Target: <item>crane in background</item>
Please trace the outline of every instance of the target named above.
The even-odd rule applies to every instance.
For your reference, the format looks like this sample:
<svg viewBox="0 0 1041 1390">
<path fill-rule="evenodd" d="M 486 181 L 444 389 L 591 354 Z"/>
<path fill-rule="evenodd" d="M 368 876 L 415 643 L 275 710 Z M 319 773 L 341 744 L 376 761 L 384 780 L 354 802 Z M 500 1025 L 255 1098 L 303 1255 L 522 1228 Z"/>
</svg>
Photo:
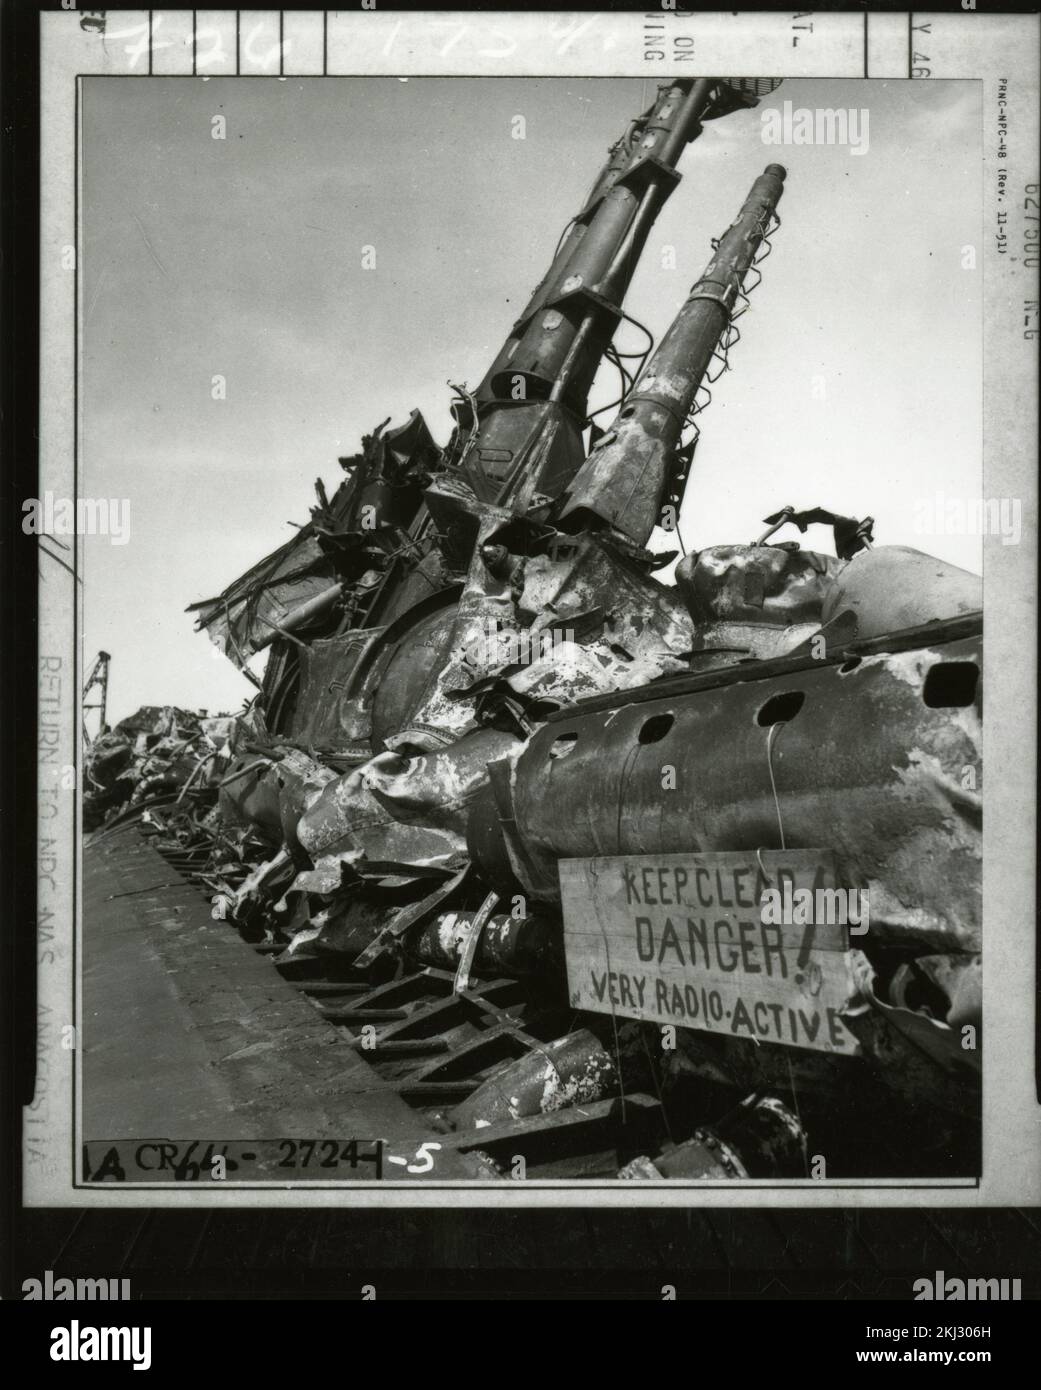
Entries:
<svg viewBox="0 0 1041 1390">
<path fill-rule="evenodd" d="M 84 747 L 89 748 L 94 739 L 107 731 L 107 723 L 106 716 L 108 679 L 111 656 L 105 651 L 99 651 L 87 676 L 82 693 L 82 702 Z M 87 711 L 98 711 L 98 726 L 93 737 L 89 731 L 87 721 Z M 98 691 L 97 699 L 91 704 L 86 703 L 88 696 L 96 687 Z"/>
</svg>

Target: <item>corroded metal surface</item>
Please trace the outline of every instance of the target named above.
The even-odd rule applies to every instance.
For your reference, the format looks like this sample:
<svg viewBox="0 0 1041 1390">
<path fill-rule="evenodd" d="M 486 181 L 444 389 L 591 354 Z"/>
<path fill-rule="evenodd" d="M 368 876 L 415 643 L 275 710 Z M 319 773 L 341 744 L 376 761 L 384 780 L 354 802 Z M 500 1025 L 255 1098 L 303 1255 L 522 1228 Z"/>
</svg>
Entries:
<svg viewBox="0 0 1041 1390">
<path fill-rule="evenodd" d="M 981 668 L 980 641 L 970 638 L 909 651 L 806 664 L 779 677 L 756 680 L 754 670 L 741 682 L 586 714 L 577 710 L 536 733 L 511 767 L 508 811 L 526 855 L 515 855 L 514 871 L 537 901 L 557 899 L 556 859 L 611 854 L 771 848 L 829 845 L 837 855 L 844 881 L 871 890 L 871 940 L 973 951 L 980 949 L 980 714 L 978 681 L 953 696 L 964 704 L 934 706 L 927 699 L 951 666 Z"/>
<path fill-rule="evenodd" d="M 560 519 L 594 517 L 609 523 L 639 545 L 645 544 L 660 521 L 682 433 L 719 342 L 730 327 L 744 279 L 768 231 L 782 192 L 785 169 L 773 164 L 756 180 L 735 221 L 718 242 L 714 255 L 667 332 L 635 389 L 628 395 L 614 423 L 592 451 L 572 484 Z"/>
</svg>

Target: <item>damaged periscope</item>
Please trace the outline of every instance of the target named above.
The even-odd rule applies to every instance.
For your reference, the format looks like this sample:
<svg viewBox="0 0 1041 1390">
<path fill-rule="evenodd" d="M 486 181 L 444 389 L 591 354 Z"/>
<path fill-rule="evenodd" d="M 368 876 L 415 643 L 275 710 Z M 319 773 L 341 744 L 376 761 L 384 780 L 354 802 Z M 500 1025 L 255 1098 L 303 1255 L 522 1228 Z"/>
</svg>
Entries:
<svg viewBox="0 0 1041 1390">
<path fill-rule="evenodd" d="M 733 367 L 728 397 L 741 409 L 740 340 L 771 314 L 769 255 L 784 256 L 779 204 L 800 199 L 798 179 L 776 162 L 726 194 L 732 222 L 696 254 L 704 267 L 661 338 L 622 353 L 615 335 L 640 326 L 623 306 L 657 216 L 677 188 L 688 149 L 709 129 L 718 150 L 737 113 L 755 108 L 780 84 L 766 78 L 667 81 L 642 113 L 617 113 L 623 130 L 564 229 L 543 276 L 475 385 L 452 385 L 450 438 L 441 446 L 420 413 L 376 423 L 286 543 L 190 611 L 214 645 L 256 688 L 234 716 L 155 705 L 108 726 L 109 654 L 98 655 L 83 699 L 99 730 L 88 735 L 83 809 L 87 993 L 106 967 L 90 937 L 121 912 L 119 953 L 148 931 L 180 1027 L 142 1029 L 133 1064 L 165 1098 L 138 1099 L 88 1022 L 83 1063 L 86 1175 L 102 1178 L 127 1165 L 113 1135 L 168 1136 L 138 1160 L 144 1177 L 185 1177 L 176 1143 L 190 1134 L 225 1141 L 242 1177 L 246 1141 L 299 1134 L 313 1145 L 314 1165 L 285 1137 L 265 1176 L 281 1180 L 571 1180 L 672 1181 L 973 1179 L 981 1169 L 981 578 L 877 533 L 875 520 L 796 497 L 801 478 L 775 462 L 753 534 L 684 551 L 678 518 L 714 502 L 695 488 L 699 431 L 712 431 L 711 384 Z M 112 968 L 123 989 L 85 1010 L 140 1015 L 133 968 L 122 954 Z M 618 399 L 591 415 L 590 392 L 602 366 L 618 373 Z M 695 178 L 722 178 L 718 158 Z"/>
</svg>

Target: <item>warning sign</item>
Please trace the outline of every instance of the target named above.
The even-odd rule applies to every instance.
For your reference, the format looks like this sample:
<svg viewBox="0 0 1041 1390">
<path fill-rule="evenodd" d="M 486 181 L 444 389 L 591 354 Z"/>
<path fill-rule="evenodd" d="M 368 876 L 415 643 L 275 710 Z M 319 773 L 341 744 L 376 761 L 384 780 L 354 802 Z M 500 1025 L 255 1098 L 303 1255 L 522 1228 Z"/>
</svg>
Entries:
<svg viewBox="0 0 1041 1390">
<path fill-rule="evenodd" d="M 773 902 L 820 903 L 835 887 L 834 862 L 828 850 L 800 850 L 613 857 L 561 860 L 559 865 L 570 998 L 576 1008 L 796 1047 L 856 1055 L 859 1046 L 840 1018 L 856 995 L 851 973 L 848 927 L 813 909 L 784 913 L 763 909 L 765 892 Z"/>
</svg>

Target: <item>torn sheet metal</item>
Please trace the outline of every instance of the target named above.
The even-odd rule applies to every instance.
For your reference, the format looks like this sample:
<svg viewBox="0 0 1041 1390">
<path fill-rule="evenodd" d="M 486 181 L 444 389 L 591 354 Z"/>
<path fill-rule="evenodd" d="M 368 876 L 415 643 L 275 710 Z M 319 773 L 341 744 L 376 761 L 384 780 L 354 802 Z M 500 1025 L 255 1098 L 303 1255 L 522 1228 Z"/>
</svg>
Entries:
<svg viewBox="0 0 1041 1390">
<path fill-rule="evenodd" d="M 735 545 L 710 547 L 684 556 L 676 568 L 676 584 L 696 630 L 694 649 L 727 652 L 732 662 L 752 656 L 766 660 L 793 650 L 821 627 L 824 600 L 842 564 L 833 557 L 780 545 Z"/>
<path fill-rule="evenodd" d="M 385 423 L 363 441 L 362 454 L 339 460 L 348 474 L 330 500 L 320 482 L 317 486 L 318 504 L 312 508 L 311 519 L 288 541 L 213 598 L 191 604 L 187 611 L 197 613 L 197 628 L 203 630 L 240 669 L 252 655 L 270 645 L 274 637 L 288 631 L 297 633 L 345 597 L 345 582 L 359 580 L 369 571 L 377 581 L 397 543 L 392 528 L 408 524 L 420 504 L 421 493 L 440 454 L 420 413 L 413 410 L 406 424 L 384 435 Z"/>
<path fill-rule="evenodd" d="M 206 630 L 211 639 L 232 662 L 241 668 L 252 655 L 269 645 L 288 612 L 328 591 L 336 582 L 335 569 L 316 538 L 305 528 L 227 588 L 219 597 L 190 605 L 188 611 L 198 613 L 197 628 Z"/>
<path fill-rule="evenodd" d="M 350 698 L 358 683 L 358 670 L 386 629 L 348 631 L 340 636 L 314 641 L 298 653 L 299 682 L 286 732 L 293 740 L 318 750 L 340 756 L 352 756 L 363 762 L 371 755 L 371 715 L 366 703 Z"/>
<path fill-rule="evenodd" d="M 520 742 L 514 735 L 489 728 L 475 730 L 451 747 L 412 758 L 388 751 L 330 783 L 301 819 L 297 828 L 300 843 L 318 867 L 336 860 L 358 871 L 370 863 L 392 861 L 421 868 L 447 864 L 466 852 L 465 834 L 469 809 L 487 783 L 487 762 L 507 753 Z"/>
</svg>

